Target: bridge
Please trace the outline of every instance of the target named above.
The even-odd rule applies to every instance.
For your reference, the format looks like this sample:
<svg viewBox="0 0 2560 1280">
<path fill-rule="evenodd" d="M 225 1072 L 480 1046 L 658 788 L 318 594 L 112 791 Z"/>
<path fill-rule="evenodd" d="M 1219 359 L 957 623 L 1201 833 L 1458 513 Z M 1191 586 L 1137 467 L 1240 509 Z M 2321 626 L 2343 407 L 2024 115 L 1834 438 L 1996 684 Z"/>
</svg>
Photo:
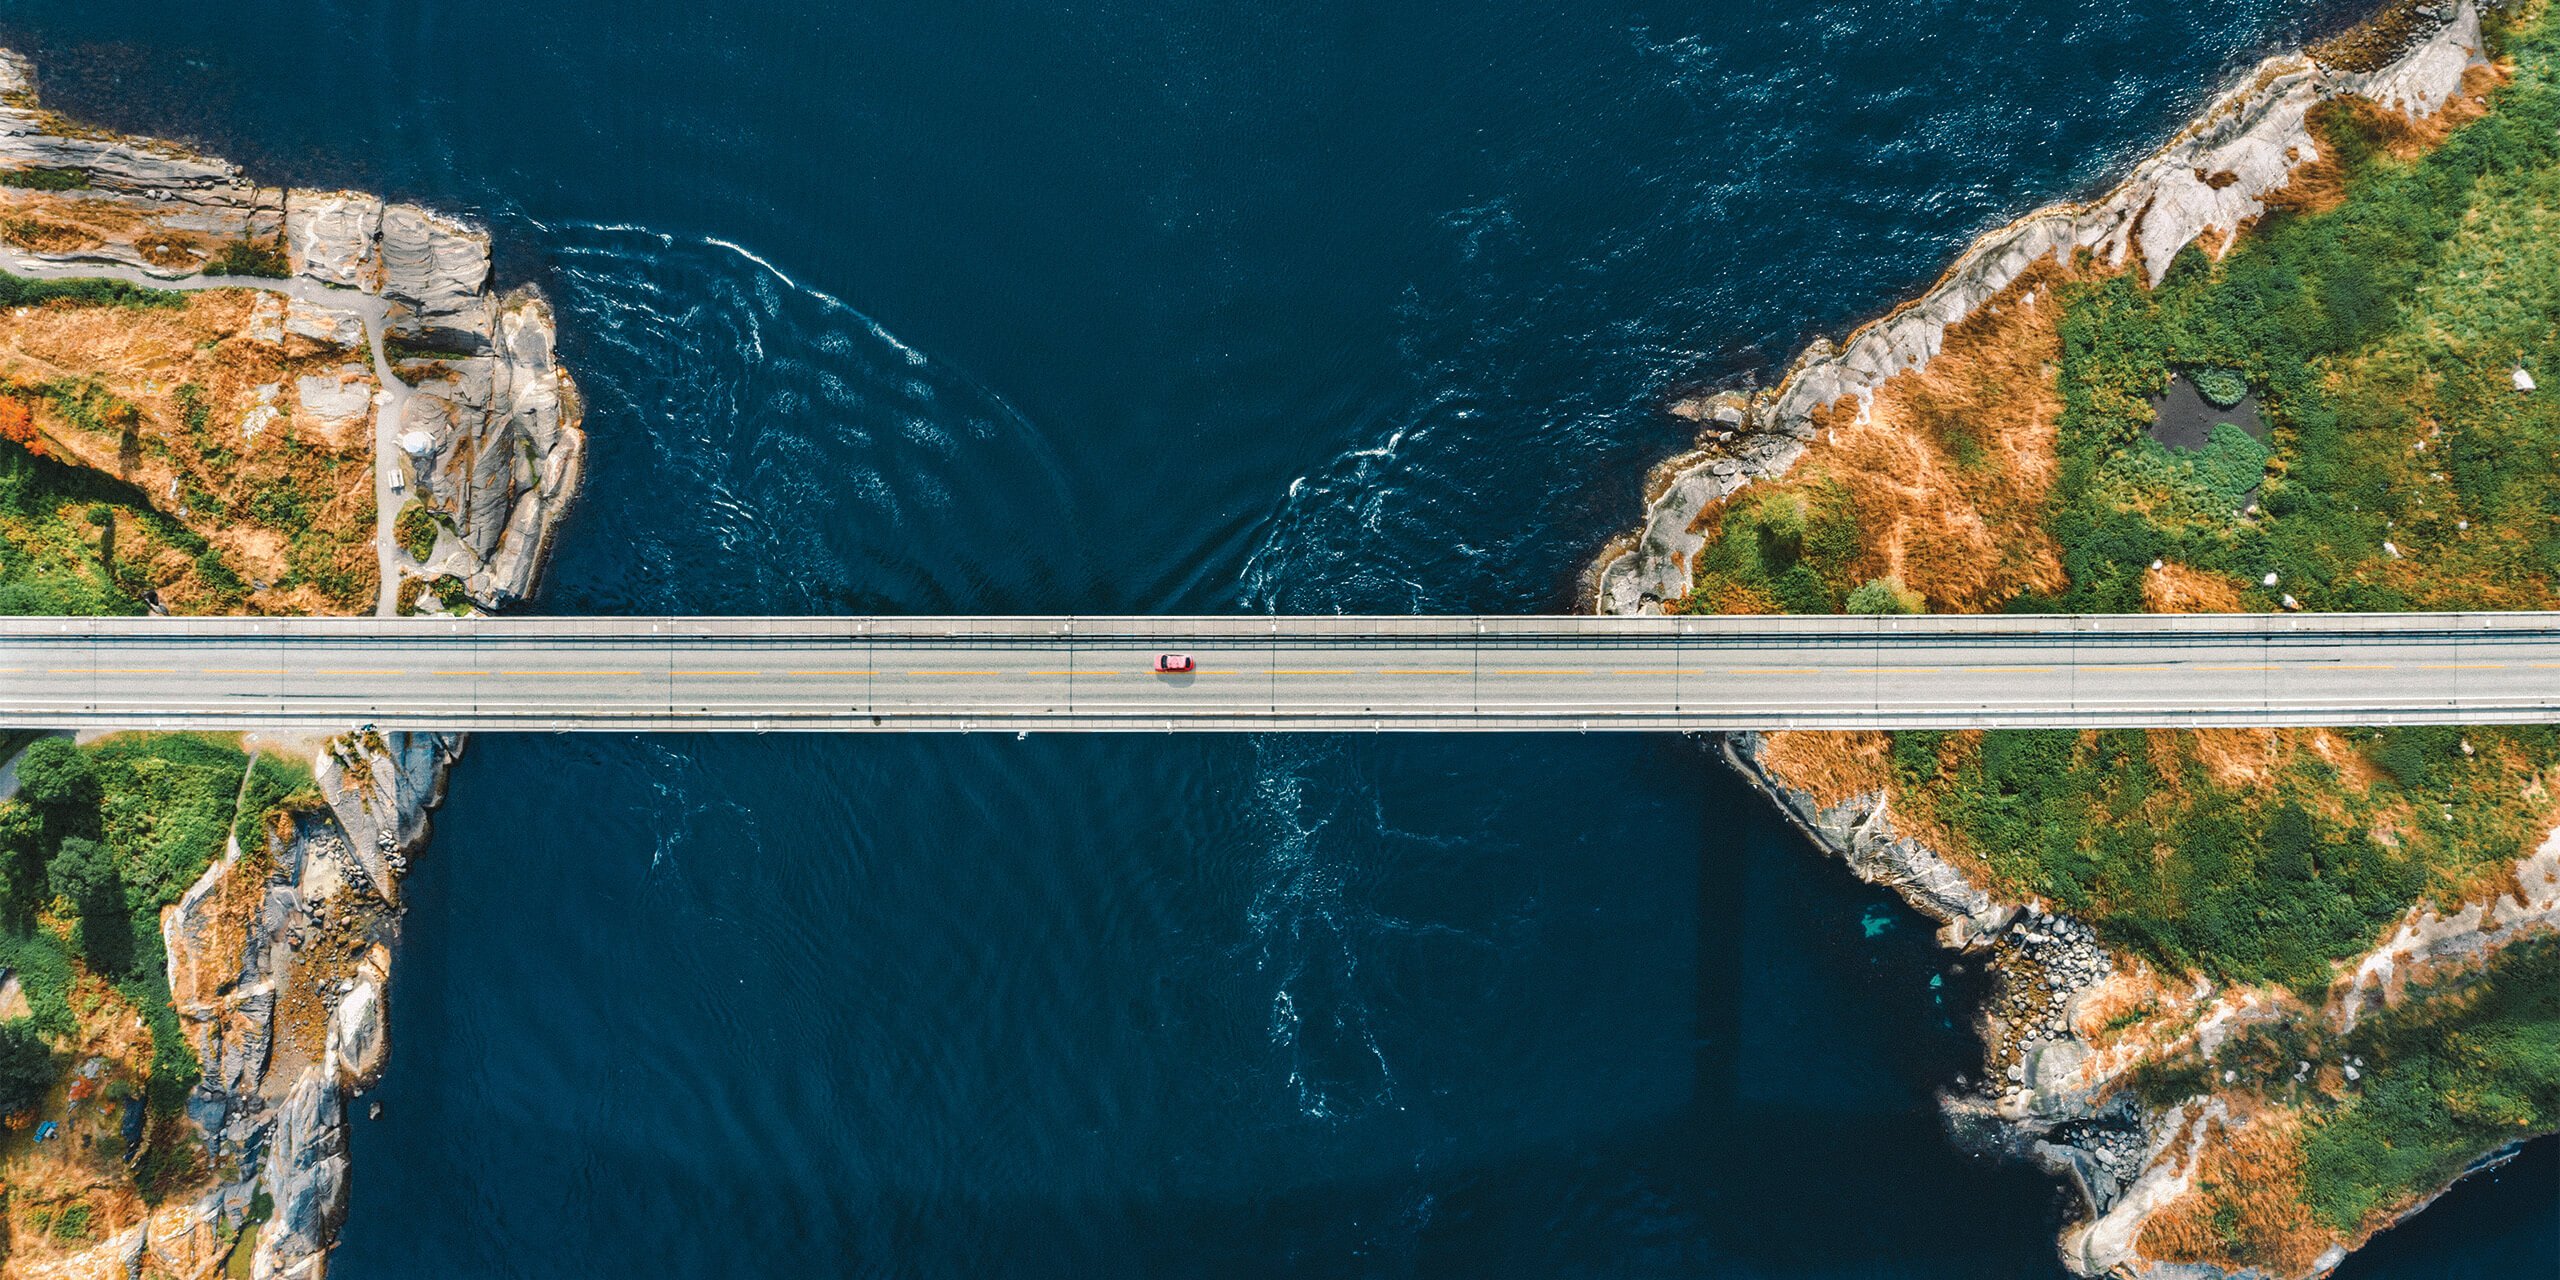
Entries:
<svg viewBox="0 0 2560 1280">
<path fill-rule="evenodd" d="M 1542 731 L 2151 726 L 2160 727 L 2560 722 L 2560 613 L 1666 618 L 1529 617 L 1200 617 L 265 619 L 0 618 L 0 726 L 49 728 L 342 729 L 352 726 L 456 731 Z M 1191 655 L 1195 672 L 1157 675 L 1152 659 L 1166 651 Z"/>
</svg>

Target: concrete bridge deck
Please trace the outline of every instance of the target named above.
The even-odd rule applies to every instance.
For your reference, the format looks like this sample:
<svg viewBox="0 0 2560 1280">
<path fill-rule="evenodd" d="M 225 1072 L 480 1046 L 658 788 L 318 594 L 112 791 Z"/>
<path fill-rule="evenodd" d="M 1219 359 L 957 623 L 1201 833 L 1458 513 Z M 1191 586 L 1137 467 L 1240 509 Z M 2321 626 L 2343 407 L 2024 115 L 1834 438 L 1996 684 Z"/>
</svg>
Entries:
<svg viewBox="0 0 2560 1280">
<path fill-rule="evenodd" d="M 1645 618 L 1541 617 L 1207 617 L 267 619 L 0 618 L 0 726 L 23 727 L 414 729 L 489 731 L 1532 731 L 1940 727 L 2321 725 L 2560 722 L 2560 613 L 2502 614 Z M 1162 677 L 1148 670 L 1154 654 L 1190 653 L 1197 673 Z"/>
</svg>

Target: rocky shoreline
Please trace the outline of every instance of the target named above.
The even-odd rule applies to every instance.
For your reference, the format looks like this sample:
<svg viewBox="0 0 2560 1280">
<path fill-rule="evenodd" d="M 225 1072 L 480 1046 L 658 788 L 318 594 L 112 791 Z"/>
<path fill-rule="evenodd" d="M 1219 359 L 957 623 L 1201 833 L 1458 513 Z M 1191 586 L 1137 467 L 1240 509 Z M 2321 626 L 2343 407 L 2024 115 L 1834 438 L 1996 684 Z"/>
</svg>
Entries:
<svg viewBox="0 0 2560 1280">
<path fill-rule="evenodd" d="M 1823 796 L 1771 757 L 1761 734 L 1722 736 L 1718 753 L 1815 845 L 1940 923 L 1942 944 L 1983 954 L 1997 977 L 1975 1021 L 1986 1051 L 1981 1081 L 1953 1081 L 1941 1100 L 1951 1131 L 1965 1147 L 2029 1160 L 2073 1186 L 2085 1210 L 2057 1244 L 2074 1273 L 2196 1280 L 2263 1273 L 2145 1257 L 2137 1246 L 2150 1216 L 2190 1189 L 2213 1137 L 2248 1125 L 2209 1093 L 2152 1107 L 2126 1086 L 2134 1068 L 2175 1049 L 2210 1053 L 2241 1027 L 2297 1015 L 2252 992 L 2221 994 L 2120 965 L 2087 927 L 2032 902 L 2003 902 L 1966 868 L 1895 829 L 1884 792 Z M 2327 66 L 2305 52 L 2268 58 L 2100 198 L 2041 209 L 1977 239 L 1928 290 L 1835 344 L 1816 340 L 1771 390 L 1718 394 L 1674 407 L 1703 426 L 1698 446 L 1655 473 L 1641 527 L 1595 563 L 1589 581 L 1599 614 L 1651 614 L 1685 593 L 1706 536 L 1695 527 L 1710 506 L 1748 484 L 1787 473 L 1816 437 L 1816 414 L 1849 400 L 1864 409 L 1889 378 L 1922 368 L 1941 351 L 1949 329 L 2016 289 L 2033 268 L 2083 256 L 2157 283 L 2176 254 L 2195 243 L 2219 254 L 2322 152 L 2308 121 L 2320 101 L 2349 94 L 2418 118 L 2440 112 L 2484 59 L 2479 10 L 2472 0 L 2395 6 L 2367 30 L 2390 29 L 2401 43 L 2395 56 L 2356 46 L 2366 70 Z M 2560 832 L 2516 865 L 2513 896 L 2441 916 L 2422 909 L 2345 975 L 2320 1015 L 2350 1027 L 2361 1003 L 2398 991 L 2416 968 L 2435 974 L 2478 965 L 2501 944 L 2528 931 L 2560 929 Z M 2108 1018 L 2139 1001 L 2170 1012 L 2161 1022 L 2187 1028 L 2164 1043 L 2116 1034 Z M 2309 1274 L 2326 1274 L 2370 1233 L 2323 1252 Z M 2357 1063 L 2329 1064 L 2353 1081 Z"/>
<path fill-rule="evenodd" d="M 495 291 L 488 233 L 444 214 L 363 194 L 261 187 L 235 166 L 164 141 L 121 136 L 62 119 L 40 106 L 29 60 L 0 50 L 0 170 L 80 175 L 55 189 L 10 185 L 13 263 L 22 274 L 113 277 L 170 288 L 263 288 L 276 343 L 292 335 L 371 354 L 370 369 L 351 363 L 334 382 L 274 388 L 280 413 L 354 410 L 374 438 L 380 499 L 424 502 L 439 527 L 433 551 L 414 559 L 391 545 L 392 508 L 380 508 L 384 608 L 407 612 L 500 607 L 528 596 L 581 478 L 585 444 L 576 389 L 556 360 L 556 321 L 536 290 Z M 210 1273 L 240 1242 L 258 1279 L 318 1277 L 347 1211 L 347 1105 L 376 1082 L 388 1056 L 387 991 L 402 912 L 400 887 L 463 744 L 456 735 L 379 734 L 368 727 L 325 739 L 250 736 L 253 750 L 310 759 L 323 804 L 235 838 L 162 921 L 174 1006 L 204 1072 L 185 1109 L 203 1135 L 217 1186 L 155 1207 L 137 1227 L 27 1273 L 75 1276 Z M 236 245 L 251 248 L 275 279 L 241 278 Z M 420 590 L 435 581 L 459 583 L 464 602 Z"/>
<path fill-rule="evenodd" d="M 1947 332 L 2019 282 L 2032 267 L 2086 253 L 2114 268 L 2138 265 L 2154 283 L 2190 243 L 2222 248 L 2323 150 L 2308 125 L 2311 109 L 2330 97 L 2355 96 L 2421 116 L 2441 110 L 2481 59 L 2482 37 L 2476 0 L 2453 0 L 2442 8 L 2418 6 L 2434 16 L 2401 55 L 2371 72 L 2327 68 L 2302 52 L 2267 58 L 2102 197 L 2040 209 L 1977 238 L 1927 290 L 1835 343 L 1817 338 L 1774 387 L 1754 395 L 1724 394 L 1683 408 L 1708 424 L 1697 449 L 1666 464 L 1635 535 L 1601 559 L 1591 575 L 1597 613 L 1619 615 L 1651 612 L 1687 591 L 1692 560 L 1705 541 L 1692 526 L 1710 505 L 1755 479 L 1782 475 L 1803 455 L 1817 412 L 1849 399 L 1866 402 L 1891 376 L 1920 369 L 1942 349 Z"/>
</svg>

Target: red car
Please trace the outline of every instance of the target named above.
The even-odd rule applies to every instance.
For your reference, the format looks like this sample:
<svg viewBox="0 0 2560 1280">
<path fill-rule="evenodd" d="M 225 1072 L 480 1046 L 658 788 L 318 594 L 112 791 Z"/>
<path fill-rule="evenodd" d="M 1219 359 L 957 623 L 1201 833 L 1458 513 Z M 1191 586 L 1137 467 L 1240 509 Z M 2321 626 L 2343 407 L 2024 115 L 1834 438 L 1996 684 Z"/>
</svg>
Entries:
<svg viewBox="0 0 2560 1280">
<path fill-rule="evenodd" d="M 1158 674 L 1176 674 L 1193 672 L 1195 668 L 1194 660 L 1190 655 L 1177 653 L 1162 653 L 1154 659 L 1153 671 Z"/>
</svg>

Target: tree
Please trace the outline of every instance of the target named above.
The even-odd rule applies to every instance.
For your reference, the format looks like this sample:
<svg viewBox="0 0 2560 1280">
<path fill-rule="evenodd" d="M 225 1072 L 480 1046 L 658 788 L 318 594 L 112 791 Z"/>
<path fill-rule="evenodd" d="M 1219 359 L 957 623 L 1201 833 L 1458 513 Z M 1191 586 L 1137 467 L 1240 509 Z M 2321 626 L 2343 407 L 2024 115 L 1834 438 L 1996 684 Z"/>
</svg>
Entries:
<svg viewBox="0 0 2560 1280">
<path fill-rule="evenodd" d="M 93 762 L 69 737 L 45 737 L 27 746 L 18 756 L 17 769 L 22 794 L 34 805 L 52 811 L 96 806 L 102 791 Z"/>
<path fill-rule="evenodd" d="M 45 882 L 45 865 L 43 856 L 44 832 L 40 815 L 26 802 L 14 800 L 0 801 L 0 891 L 5 891 L 15 905 L 25 905 L 30 893 L 39 893 Z"/>
<path fill-rule="evenodd" d="M 58 1075 L 58 1066 L 52 1050 L 26 1019 L 0 1024 L 0 1113 L 15 1113 L 32 1107 L 41 1100 Z"/>
<path fill-rule="evenodd" d="M 113 855 L 102 843 L 82 837 L 66 837 L 47 867 L 49 883 L 56 894 L 70 901 L 78 918 L 75 938 L 82 955 L 96 971 L 108 974 L 124 974 L 132 971 L 139 943 L 123 882 Z"/>
<path fill-rule="evenodd" d="M 121 881 L 110 852 L 97 841 L 75 836 L 65 838 L 47 866 L 48 882 L 54 893 L 72 903 L 76 911 L 84 917 L 103 909 L 122 910 Z"/>
</svg>

